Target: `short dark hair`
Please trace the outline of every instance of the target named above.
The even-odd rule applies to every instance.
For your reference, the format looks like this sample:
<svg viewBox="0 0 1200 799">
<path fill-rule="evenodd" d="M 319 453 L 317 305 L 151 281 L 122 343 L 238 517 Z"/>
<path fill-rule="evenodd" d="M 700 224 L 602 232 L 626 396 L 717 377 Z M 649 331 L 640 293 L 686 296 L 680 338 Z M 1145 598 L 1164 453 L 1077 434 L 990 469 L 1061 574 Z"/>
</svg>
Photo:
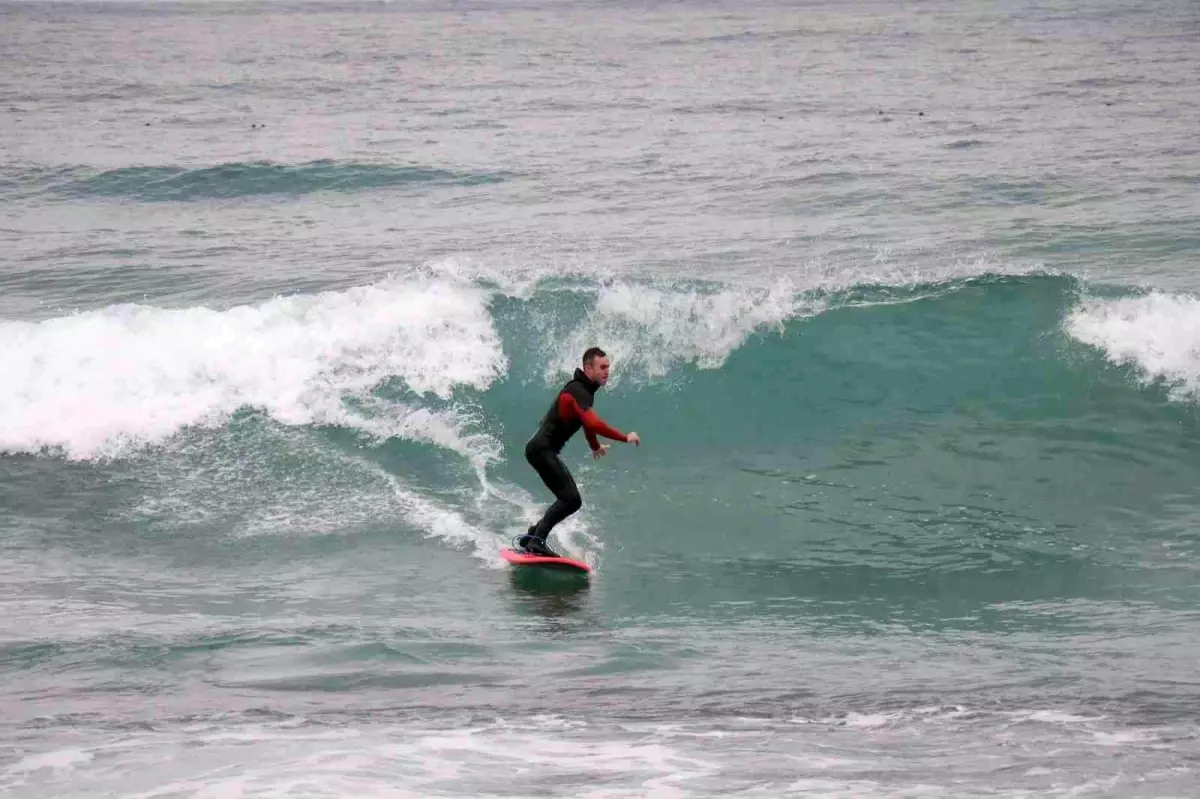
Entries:
<svg viewBox="0 0 1200 799">
<path fill-rule="evenodd" d="M 607 357 L 606 353 L 599 347 L 589 347 L 584 353 L 582 359 L 583 365 L 587 366 L 591 365 L 595 358 L 600 357 Z"/>
</svg>

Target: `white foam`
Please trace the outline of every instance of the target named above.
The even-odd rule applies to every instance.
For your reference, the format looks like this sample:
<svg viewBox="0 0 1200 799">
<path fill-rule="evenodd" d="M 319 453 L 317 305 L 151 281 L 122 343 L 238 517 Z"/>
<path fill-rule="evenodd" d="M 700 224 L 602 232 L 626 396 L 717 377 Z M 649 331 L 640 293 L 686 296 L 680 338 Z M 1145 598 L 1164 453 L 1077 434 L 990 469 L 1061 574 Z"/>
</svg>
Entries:
<svg viewBox="0 0 1200 799">
<path fill-rule="evenodd" d="M 509 546 L 512 538 L 524 532 L 526 527 L 536 521 L 547 503 L 538 504 L 528 501 L 520 502 L 524 521 L 503 532 L 495 532 L 485 518 L 476 524 L 460 510 L 424 496 L 389 476 L 399 512 L 410 526 L 422 531 L 425 537 L 440 539 L 459 549 L 467 549 L 491 568 L 504 568 L 504 563 L 499 550 Z M 564 554 L 596 566 L 597 555 L 604 547 L 587 530 L 581 519 L 571 518 L 556 527 L 553 535 L 556 548 Z M 479 504 L 486 504 L 492 496 L 501 494 L 485 483 Z"/>
<path fill-rule="evenodd" d="M 285 797 L 543 796 L 550 792 L 590 797 L 817 796 L 840 797 L 982 795 L 1063 796 L 1095 793 L 1090 786 L 1112 790 L 1133 774 L 1160 793 L 1187 784 L 1188 769 L 1151 770 L 1112 766 L 1113 745 L 1130 755 L 1171 744 L 1124 730 L 1091 732 L 1080 717 L 1058 711 L 1024 711 L 996 714 L 996 718 L 1051 721 L 1052 727 L 1026 739 L 1008 737 L 994 726 L 918 730 L 906 725 L 892 734 L 880 733 L 873 724 L 826 730 L 785 728 L 760 720 L 751 732 L 697 721 L 631 723 L 617 725 L 579 713 L 430 725 L 416 717 L 311 722 L 296 716 L 275 722 L 231 722 L 225 719 L 156 722 L 155 729 L 72 728 L 72 749 L 51 745 L 10 765 L 0 764 L 0 792 L 18 797 L 116 795 L 134 797 Z M 1056 751 L 1056 760 L 1027 767 L 1030 747 Z M 972 751 L 1014 751 L 1014 755 L 981 765 Z M 1065 782 L 1052 778 L 1066 765 L 1074 778 Z M 916 709 L 911 716 L 938 716 L 939 710 Z"/>
<path fill-rule="evenodd" d="M 1114 364 L 1135 366 L 1147 382 L 1162 380 L 1171 387 L 1173 397 L 1179 400 L 1194 400 L 1200 398 L 1200 298 L 1156 292 L 1145 296 L 1109 300 L 1093 299 L 1082 302 L 1066 320 L 1065 331 L 1074 338 L 1103 350 L 1108 360 Z"/>
<path fill-rule="evenodd" d="M 100 753 L 93 768 L 72 775 L 42 770 L 62 753 L 32 756 L 23 767 L 0 768 L 0 789 L 20 787 L 23 796 L 51 795 L 60 796 L 118 795 L 148 798 L 174 796 L 213 797 L 349 796 L 412 797 L 439 795 L 505 796 L 540 796 L 548 782 L 564 782 L 576 796 L 602 797 L 627 796 L 680 797 L 694 795 L 688 784 L 719 772 L 719 766 L 700 755 L 682 752 L 659 741 L 613 740 L 591 732 L 586 725 L 562 725 L 549 721 L 511 725 L 501 722 L 471 728 L 428 730 L 382 726 L 355 730 L 271 725 L 244 725 L 232 730 L 210 725 L 193 725 L 101 743 L 70 761 L 82 765 Z"/>
<path fill-rule="evenodd" d="M 503 444 L 493 436 L 470 428 L 481 423 L 472 410 L 460 407 L 437 410 L 396 402 L 369 401 L 364 406 L 372 415 L 340 410 L 333 414 L 331 421 L 360 430 L 380 441 L 396 438 L 427 443 L 454 451 L 468 460 L 482 480 L 486 479 L 485 468 L 502 459 Z"/>
<path fill-rule="evenodd" d="M 458 547 L 470 547 L 476 556 L 494 568 L 500 568 L 503 562 L 499 554 L 500 547 L 507 545 L 504 537 L 471 523 L 462 513 L 427 498 L 396 483 L 395 488 L 397 499 L 410 525 L 424 531 L 424 536 L 438 538 Z"/>
<path fill-rule="evenodd" d="M 1088 717 L 1057 710 L 1038 710 L 1034 711 L 1018 711 L 1011 713 L 1016 719 L 1049 724 L 1086 724 L 1101 721 L 1104 717 Z"/>
<path fill-rule="evenodd" d="M 552 381 L 562 374 L 570 374 L 576 368 L 581 353 L 590 346 L 602 346 L 616 365 L 610 384 L 615 385 L 632 374 L 659 378 L 683 363 L 691 363 L 706 369 L 718 368 L 755 330 L 779 326 L 801 312 L 816 312 L 820 306 L 803 304 L 791 284 L 783 280 L 766 289 L 682 290 L 678 288 L 662 289 L 641 284 L 617 283 L 603 287 L 587 320 L 570 334 L 554 354 L 547 368 L 547 381 Z"/>
<path fill-rule="evenodd" d="M 846 715 L 843 722 L 847 727 L 863 729 L 873 729 L 889 725 L 904 718 L 904 714 L 898 713 L 869 713 L 865 714 L 852 712 Z"/>
<path fill-rule="evenodd" d="M 218 426 L 240 407 L 257 407 L 286 425 L 338 421 L 344 397 L 363 394 L 384 379 L 396 375 L 413 391 L 447 398 L 458 385 L 484 389 L 508 368 L 487 308 L 487 294 L 476 288 L 417 276 L 342 291 L 274 299 L 261 304 L 220 311 L 201 307 L 175 310 L 138 306 L 118 306 L 35 323 L 0 322 L 0 452 L 61 451 L 69 457 L 82 459 L 126 454 L 132 449 L 162 442 L 187 426 Z"/>
<path fill-rule="evenodd" d="M 26 757 L 19 761 L 11 767 L 12 771 L 17 773 L 32 772 L 44 769 L 59 771 L 69 770 L 92 761 L 93 753 L 84 750 L 73 748 L 42 753 Z"/>
<path fill-rule="evenodd" d="M 1127 729 L 1110 732 L 1098 731 L 1092 733 L 1097 744 L 1107 746 L 1123 746 L 1136 744 L 1157 743 L 1160 739 L 1156 731 L 1145 729 Z"/>
</svg>

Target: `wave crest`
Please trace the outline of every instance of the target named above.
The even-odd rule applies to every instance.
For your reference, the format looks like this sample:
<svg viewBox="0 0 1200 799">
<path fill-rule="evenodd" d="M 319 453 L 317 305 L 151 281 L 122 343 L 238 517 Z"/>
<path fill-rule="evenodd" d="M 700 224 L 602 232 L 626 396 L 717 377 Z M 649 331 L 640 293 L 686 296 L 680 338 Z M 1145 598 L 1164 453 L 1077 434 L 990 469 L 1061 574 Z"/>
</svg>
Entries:
<svg viewBox="0 0 1200 799">
<path fill-rule="evenodd" d="M 1169 386 L 1173 397 L 1178 400 L 1200 400 L 1200 299 L 1186 295 L 1174 295 L 1156 292 L 1144 296 L 1086 300 L 1069 315 L 1065 327 L 1067 332 L 1076 339 L 1101 349 L 1112 364 L 1134 366 L 1147 382 L 1161 381 Z"/>
<path fill-rule="evenodd" d="M 386 378 L 399 378 L 409 391 L 446 398 L 460 385 L 482 390 L 506 371 L 507 363 L 486 307 L 487 295 L 473 288 L 436 282 L 394 280 L 346 291 L 282 298 L 221 311 L 200 307 L 174 310 L 135 306 L 117 306 L 37 323 L 0 322 L 0 370 L 8 377 L 0 389 L 0 452 L 59 450 L 74 458 L 121 455 L 136 447 L 159 443 L 187 426 L 217 426 L 242 406 L 261 408 L 278 421 L 289 425 L 343 420 L 343 398 L 365 394 Z"/>
</svg>

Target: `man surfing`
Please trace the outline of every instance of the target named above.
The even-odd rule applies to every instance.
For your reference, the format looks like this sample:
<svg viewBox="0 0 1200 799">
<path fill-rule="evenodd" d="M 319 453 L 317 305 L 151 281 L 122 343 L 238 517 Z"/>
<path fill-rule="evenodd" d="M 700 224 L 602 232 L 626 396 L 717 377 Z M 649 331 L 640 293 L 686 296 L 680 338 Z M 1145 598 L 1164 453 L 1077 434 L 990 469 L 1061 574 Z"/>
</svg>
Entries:
<svg viewBox="0 0 1200 799">
<path fill-rule="evenodd" d="M 583 505 L 574 479 L 559 457 L 563 446 L 582 427 L 594 458 L 600 458 L 608 452 L 609 445 L 599 443 L 597 436 L 640 446 L 640 436 L 635 432 L 624 434 L 604 422 L 593 409 L 594 395 L 608 380 L 610 363 L 605 351 L 592 346 L 583 353 L 582 369 L 576 369 L 572 380 L 563 387 L 542 420 L 539 429 L 526 445 L 525 452 L 527 460 L 556 498 L 538 523 L 516 541 L 519 547 L 530 553 L 550 557 L 560 557 L 547 544 L 547 538 L 554 526 L 577 511 Z"/>
</svg>

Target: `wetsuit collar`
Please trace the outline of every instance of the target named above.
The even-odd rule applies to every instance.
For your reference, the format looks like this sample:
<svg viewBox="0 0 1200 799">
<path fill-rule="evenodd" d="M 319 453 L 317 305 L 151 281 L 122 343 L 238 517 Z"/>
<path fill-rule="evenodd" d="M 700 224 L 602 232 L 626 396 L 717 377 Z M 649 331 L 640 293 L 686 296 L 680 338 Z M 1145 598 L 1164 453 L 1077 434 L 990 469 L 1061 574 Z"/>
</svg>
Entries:
<svg viewBox="0 0 1200 799">
<path fill-rule="evenodd" d="M 593 394 L 601 388 L 601 384 L 591 379 L 584 373 L 582 369 L 576 368 L 574 375 L 574 380 L 580 382 Z"/>
</svg>

